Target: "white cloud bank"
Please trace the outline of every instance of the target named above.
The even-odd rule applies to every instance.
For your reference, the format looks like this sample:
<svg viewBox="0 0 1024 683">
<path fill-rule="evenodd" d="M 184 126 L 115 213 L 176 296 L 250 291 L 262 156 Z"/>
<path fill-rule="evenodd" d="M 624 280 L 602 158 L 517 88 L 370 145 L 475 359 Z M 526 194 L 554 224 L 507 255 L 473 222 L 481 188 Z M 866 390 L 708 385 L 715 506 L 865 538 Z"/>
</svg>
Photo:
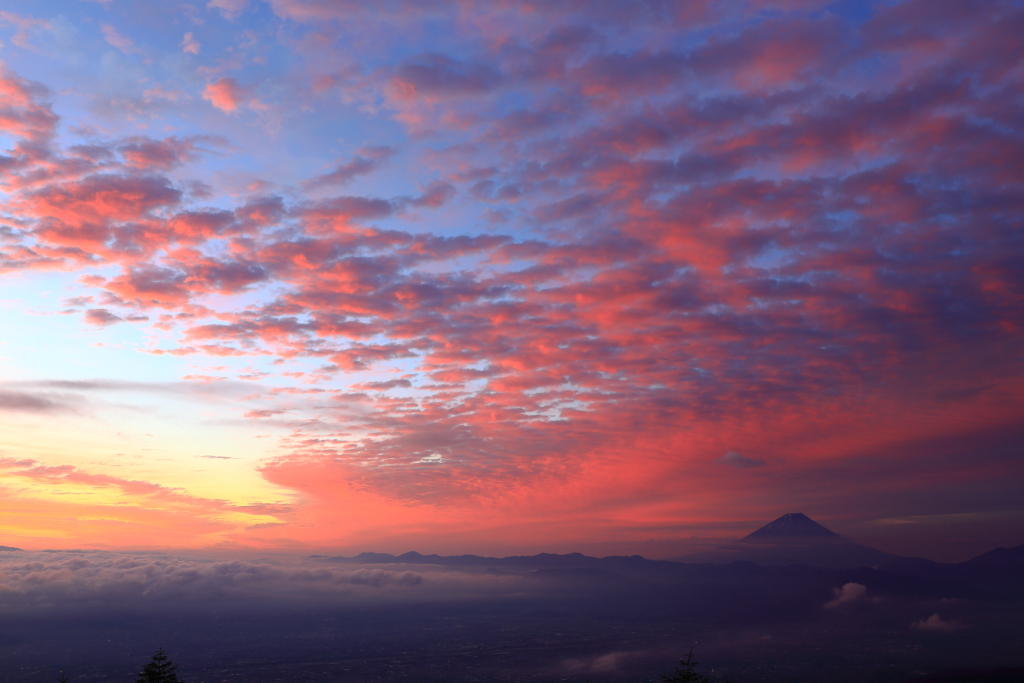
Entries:
<svg viewBox="0 0 1024 683">
<path fill-rule="evenodd" d="M 936 613 L 925 619 L 921 620 L 912 624 L 911 627 L 918 630 L 941 633 L 949 633 L 961 629 L 963 625 L 954 620 L 944 620 Z"/>
<path fill-rule="evenodd" d="M 835 595 L 834 599 L 825 605 L 826 608 L 832 608 L 864 598 L 867 591 L 866 586 L 856 583 L 845 583 L 841 588 L 832 589 Z"/>
<path fill-rule="evenodd" d="M 148 554 L 131 554 L 96 551 L 11 553 L 0 558 L 0 611 L 23 608 L 68 607 L 103 604 L 111 606 L 221 601 L 236 599 L 249 600 L 358 599 L 369 595 L 406 592 L 417 589 L 424 581 L 421 573 L 409 571 L 392 571 L 378 568 L 325 566 L 302 560 L 280 561 L 214 561 Z"/>
<path fill-rule="evenodd" d="M 322 559 L 279 556 L 257 560 L 218 560 L 183 557 L 156 553 L 132 553 L 90 550 L 0 553 L 0 614 L 51 609 L 83 610 L 124 609 L 178 609 L 271 606 L 311 606 L 344 603 L 389 603 L 486 598 L 564 591 L 564 586 L 527 572 L 491 574 L 482 568 L 459 568 L 417 565 L 413 571 L 404 566 L 337 564 Z"/>
</svg>

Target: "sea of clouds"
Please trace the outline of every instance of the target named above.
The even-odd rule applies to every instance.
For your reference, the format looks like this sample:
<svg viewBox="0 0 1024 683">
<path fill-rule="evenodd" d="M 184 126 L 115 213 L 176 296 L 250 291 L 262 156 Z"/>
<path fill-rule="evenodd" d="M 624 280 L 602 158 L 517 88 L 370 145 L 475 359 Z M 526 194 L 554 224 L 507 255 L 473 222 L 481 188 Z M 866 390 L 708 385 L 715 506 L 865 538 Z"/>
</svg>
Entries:
<svg viewBox="0 0 1024 683">
<path fill-rule="evenodd" d="M 529 575 L 501 574 L 417 565 L 416 571 L 369 565 L 331 564 L 320 558 L 277 556 L 252 560 L 227 560 L 144 552 L 64 551 L 11 552 L 0 554 L 0 613 L 46 610 L 102 609 L 195 608 L 283 605 L 308 606 L 344 603 L 469 599 L 475 596 L 495 597 L 521 595 L 540 586 Z"/>
</svg>

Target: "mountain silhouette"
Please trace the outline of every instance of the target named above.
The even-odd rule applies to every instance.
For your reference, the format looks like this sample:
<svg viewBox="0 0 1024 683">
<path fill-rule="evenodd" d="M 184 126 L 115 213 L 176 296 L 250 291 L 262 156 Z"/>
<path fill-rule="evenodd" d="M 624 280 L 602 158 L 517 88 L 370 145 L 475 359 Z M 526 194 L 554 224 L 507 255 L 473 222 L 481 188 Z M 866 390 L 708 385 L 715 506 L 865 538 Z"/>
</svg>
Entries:
<svg viewBox="0 0 1024 683">
<path fill-rule="evenodd" d="M 765 541 L 770 542 L 775 539 L 808 538 L 826 538 L 841 539 L 842 537 L 801 513 L 788 513 L 762 527 L 743 538 L 738 542 L 754 542 Z"/>
<path fill-rule="evenodd" d="M 22 551 L 22 549 L 14 547 L 6 546 L 0 546 L 0 552 L 9 551 Z"/>
<path fill-rule="evenodd" d="M 998 596 L 1019 599 L 1024 598 L 1024 545 L 1008 548 L 998 548 L 961 563 L 941 563 L 923 558 L 899 558 L 879 566 L 881 570 L 891 574 L 907 576 L 913 576 L 936 581 L 956 582 L 979 587 L 984 591 L 982 597 Z"/>
<path fill-rule="evenodd" d="M 501 558 L 466 555 L 446 557 L 409 552 L 399 555 L 365 552 L 353 557 L 330 557 L 314 556 L 328 561 L 377 564 L 429 564 L 453 566 L 501 567 L 538 569 L 545 568 L 575 568 L 592 567 L 614 571 L 643 569 L 657 573 L 668 571 L 667 564 L 676 563 L 698 564 L 726 564 L 737 561 L 767 565 L 790 565 L 801 564 L 832 569 L 852 569 L 862 567 L 872 567 L 904 558 L 849 541 L 801 513 L 788 513 L 734 542 L 709 551 L 669 558 L 663 561 L 649 560 L 638 555 L 595 558 L 576 553 L 562 555 L 543 553 L 533 556 L 516 556 Z"/>
<path fill-rule="evenodd" d="M 595 558 L 578 553 L 560 554 L 541 553 L 533 556 L 488 557 L 473 555 L 447 556 L 409 552 L 400 555 L 367 552 L 351 557 L 313 555 L 309 558 L 334 563 L 430 565 L 479 568 L 489 573 L 523 573 L 541 580 L 598 583 L 614 583 L 616 575 L 623 585 L 639 590 L 656 584 L 685 585 L 710 582 L 721 586 L 723 581 L 750 582 L 785 580 L 805 588 L 819 584 L 819 594 L 828 596 L 830 587 L 852 581 L 868 586 L 871 592 L 905 598 L 1024 599 L 1024 546 L 996 549 L 962 563 L 946 564 L 920 558 L 899 557 L 849 541 L 802 515 L 797 524 L 810 531 L 804 536 L 794 535 L 793 523 L 768 524 L 754 534 L 769 528 L 781 541 L 773 543 L 752 543 L 745 538 L 725 546 L 717 553 L 702 553 L 669 560 L 651 560 L 638 555 Z M 757 560 L 743 559 L 744 554 Z M 804 559 L 792 562 L 794 556 Z"/>
<path fill-rule="evenodd" d="M 733 543 L 721 546 L 711 550 L 670 558 L 680 562 L 706 562 L 719 564 L 737 561 L 755 562 L 762 565 L 781 565 L 804 564 L 826 568 L 851 568 L 875 566 L 900 559 L 895 555 L 853 542 L 832 531 L 801 513 L 787 513 Z"/>
</svg>

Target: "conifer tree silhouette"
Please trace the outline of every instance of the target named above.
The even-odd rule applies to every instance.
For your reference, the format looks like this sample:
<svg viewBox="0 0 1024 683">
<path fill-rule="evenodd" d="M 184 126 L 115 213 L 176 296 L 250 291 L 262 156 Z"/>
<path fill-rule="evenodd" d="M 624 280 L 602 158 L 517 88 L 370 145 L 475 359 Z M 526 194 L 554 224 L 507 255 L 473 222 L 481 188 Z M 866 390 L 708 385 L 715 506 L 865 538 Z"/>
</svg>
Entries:
<svg viewBox="0 0 1024 683">
<path fill-rule="evenodd" d="M 136 683 L 181 683 L 175 672 L 178 666 L 169 660 L 164 650 L 161 648 L 153 656 L 151 661 L 145 665 L 139 674 Z"/>
<path fill-rule="evenodd" d="M 699 662 L 693 661 L 693 648 L 691 647 L 686 659 L 680 659 L 679 664 L 671 676 L 660 675 L 663 683 L 710 683 L 710 676 L 701 676 L 695 670 Z"/>
</svg>

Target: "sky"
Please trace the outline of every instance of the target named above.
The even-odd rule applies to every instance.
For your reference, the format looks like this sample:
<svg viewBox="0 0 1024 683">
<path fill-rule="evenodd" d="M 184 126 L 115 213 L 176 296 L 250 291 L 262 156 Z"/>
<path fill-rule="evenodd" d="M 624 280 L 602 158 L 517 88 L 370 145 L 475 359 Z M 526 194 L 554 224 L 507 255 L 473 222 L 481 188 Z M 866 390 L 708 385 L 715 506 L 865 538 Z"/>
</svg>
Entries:
<svg viewBox="0 0 1024 683">
<path fill-rule="evenodd" d="M 546 551 L 667 557 L 738 538 L 786 512 L 802 512 L 843 535 L 897 554 L 952 561 L 1024 541 L 1024 235 L 1024 3 L 1017 0 L 491 0 L 221 0 L 155 3 L 142 0 L 12 0 L 0 17 L 0 545 L 55 549 L 524 554 Z"/>
</svg>

